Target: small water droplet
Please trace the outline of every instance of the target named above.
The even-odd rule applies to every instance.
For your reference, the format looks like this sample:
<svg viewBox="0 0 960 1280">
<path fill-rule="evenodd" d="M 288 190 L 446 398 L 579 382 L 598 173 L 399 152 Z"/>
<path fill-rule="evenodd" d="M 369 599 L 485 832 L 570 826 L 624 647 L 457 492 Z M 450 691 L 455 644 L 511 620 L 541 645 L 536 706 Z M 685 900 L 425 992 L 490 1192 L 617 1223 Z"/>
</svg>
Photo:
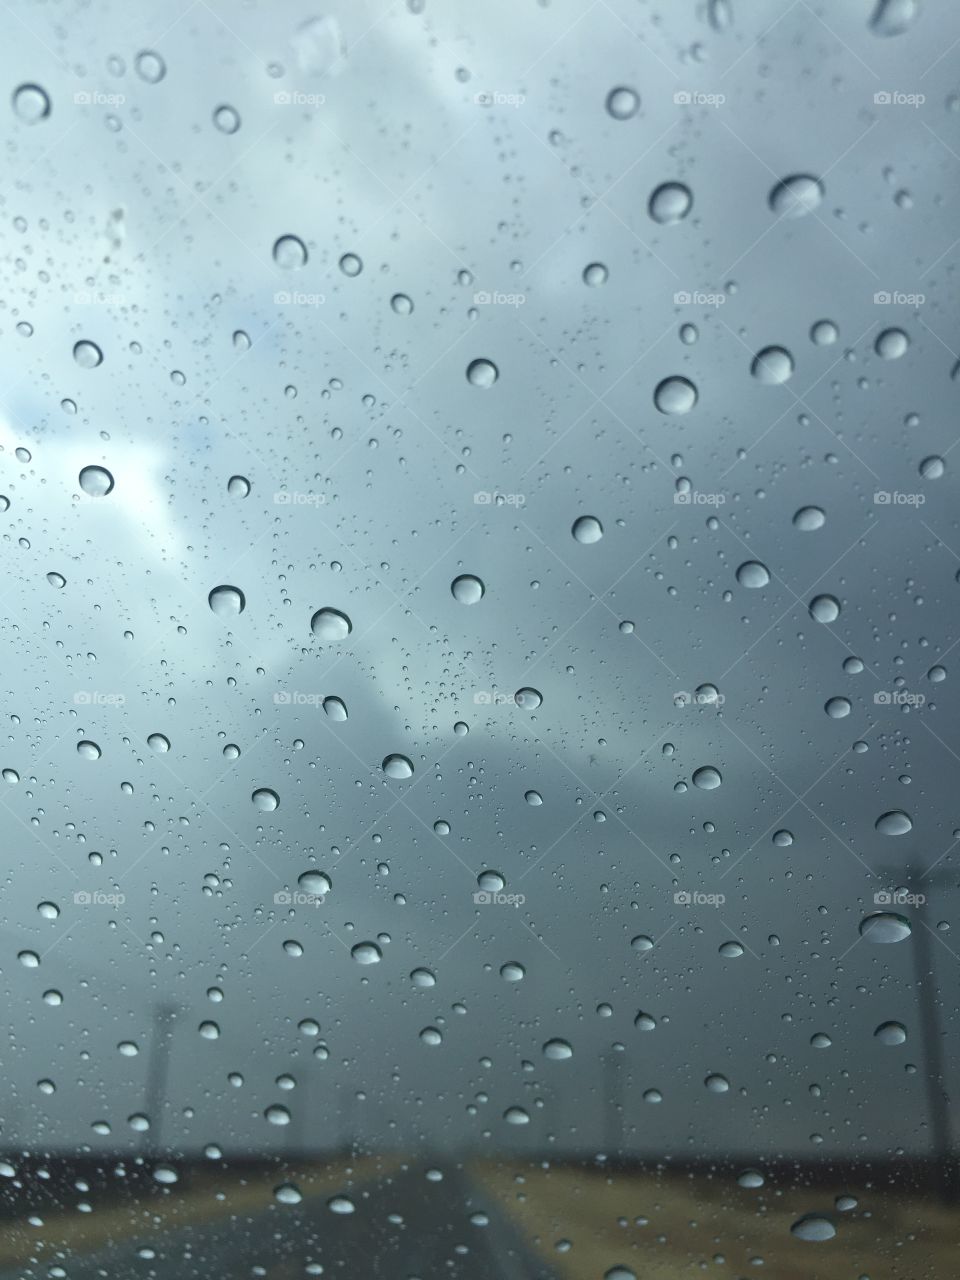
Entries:
<svg viewBox="0 0 960 1280">
<path fill-rule="evenodd" d="M 875 340 L 875 351 L 882 359 L 893 360 L 902 357 L 906 352 L 909 346 L 909 337 L 903 330 L 896 328 L 890 328 L 881 332 Z"/>
<path fill-rule="evenodd" d="M 254 790 L 251 796 L 252 802 L 257 809 L 262 812 L 268 812 L 275 811 L 279 805 L 279 796 L 275 791 L 269 788 L 259 788 Z"/>
<path fill-rule="evenodd" d="M 722 783 L 722 775 L 716 768 L 709 766 L 704 766 L 699 768 L 693 773 L 692 780 L 695 786 L 704 790 L 712 790 L 718 788 Z"/>
<path fill-rule="evenodd" d="M 414 766 L 409 758 L 402 754 L 394 753 L 386 756 L 381 763 L 382 770 L 387 777 L 398 780 L 408 779 L 414 775 Z"/>
<path fill-rule="evenodd" d="M 876 35 L 882 37 L 892 37 L 906 32 L 919 14 L 919 0 L 878 0 L 869 24 L 870 30 Z"/>
<path fill-rule="evenodd" d="M 806 506 L 797 510 L 793 517 L 793 525 L 799 530 L 805 532 L 814 531 L 822 528 L 825 522 L 825 513 L 821 508 L 814 506 Z"/>
<path fill-rule="evenodd" d="M 807 1214 L 794 1222 L 790 1229 L 792 1234 L 803 1241 L 812 1242 L 822 1242 L 832 1239 L 836 1234 L 836 1229 L 829 1219 L 824 1216 L 816 1214 Z"/>
<path fill-rule="evenodd" d="M 874 1037 L 882 1044 L 886 1046 L 899 1046 L 907 1041 L 907 1030 L 900 1022 L 890 1021 L 879 1024 L 874 1032 Z"/>
<path fill-rule="evenodd" d="M 542 694 L 537 690 L 531 687 L 524 687 L 516 691 L 514 698 L 515 704 L 524 711 L 531 711 L 535 710 L 541 706 L 543 701 Z"/>
<path fill-rule="evenodd" d="M 83 758 L 89 760 L 96 760 L 100 758 L 102 754 L 100 747 L 96 743 L 91 740 L 82 740 L 77 743 L 76 749 L 79 755 Z"/>
<path fill-rule="evenodd" d="M 587 265 L 583 270 L 582 277 L 584 283 L 591 287 L 599 287 L 606 283 L 608 276 L 608 270 L 603 263 L 595 262 Z"/>
<path fill-rule="evenodd" d="M 158 753 L 165 753 L 170 751 L 170 741 L 166 736 L 160 733 L 154 733 L 148 736 L 147 741 L 148 746 L 154 751 Z"/>
<path fill-rule="evenodd" d="M 234 475 L 229 478 L 227 486 L 227 492 L 229 496 L 240 498 L 246 498 L 252 489 L 249 480 L 245 477 L 241 475 Z"/>
</svg>

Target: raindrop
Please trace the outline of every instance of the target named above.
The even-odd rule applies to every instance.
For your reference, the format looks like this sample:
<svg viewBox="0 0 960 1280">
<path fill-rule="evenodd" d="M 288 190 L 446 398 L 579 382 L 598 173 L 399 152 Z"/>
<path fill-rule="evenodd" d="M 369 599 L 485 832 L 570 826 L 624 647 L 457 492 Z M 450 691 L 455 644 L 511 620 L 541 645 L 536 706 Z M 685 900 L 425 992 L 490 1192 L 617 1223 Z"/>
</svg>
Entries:
<svg viewBox="0 0 960 1280">
<path fill-rule="evenodd" d="M 719 1094 L 727 1093 L 731 1087 L 726 1077 L 718 1073 L 712 1073 L 705 1077 L 704 1084 L 708 1091 Z"/>
<path fill-rule="evenodd" d="M 824 594 L 816 597 L 810 602 L 809 609 L 810 614 L 816 621 L 827 624 L 833 622 L 839 617 L 841 610 L 840 602 L 832 595 Z"/>
<path fill-rule="evenodd" d="M 794 373 L 794 364 L 791 354 L 784 347 L 770 346 L 761 350 L 754 358 L 751 365 L 751 374 L 764 385 L 775 385 L 785 383 Z"/>
<path fill-rule="evenodd" d="M 909 339 L 905 331 L 895 328 L 891 328 L 883 331 L 879 334 L 875 342 L 875 351 L 882 358 L 888 360 L 898 359 L 904 355 L 909 346 Z"/>
<path fill-rule="evenodd" d="M 18 959 L 23 967 L 32 969 L 40 967 L 40 959 L 37 953 L 29 950 L 23 950 L 18 953 Z"/>
<path fill-rule="evenodd" d="M 721 944 L 719 948 L 719 954 L 725 958 L 738 958 L 743 956 L 744 952 L 744 947 L 737 941 L 730 940 Z"/>
<path fill-rule="evenodd" d="M 569 1059 L 573 1056 L 573 1051 L 571 1046 L 566 1040 L 558 1038 L 554 1038 L 545 1042 L 543 1046 L 543 1054 L 548 1060 L 557 1061 L 561 1061 Z"/>
<path fill-rule="evenodd" d="M 542 795 L 535 790 L 529 790 L 525 792 L 525 799 L 528 804 L 534 807 L 540 807 L 543 803 Z"/>
<path fill-rule="evenodd" d="M 904 916 L 891 912 L 876 912 L 865 917 L 860 921 L 859 934 L 868 942 L 879 944 L 891 944 L 901 942 L 912 934 L 912 926 Z"/>
<path fill-rule="evenodd" d="M 316 871 L 308 871 L 301 874 L 298 878 L 298 886 L 305 893 L 323 897 L 332 891 L 332 883 L 330 879 L 325 873 Z"/>
<path fill-rule="evenodd" d="M 335 696 L 328 696 L 323 699 L 322 707 L 325 713 L 329 719 L 338 722 L 342 722 L 348 720 L 348 713 L 346 705 L 343 700 Z"/>
<path fill-rule="evenodd" d="M 598 262 L 589 264 L 585 267 L 582 274 L 582 278 L 585 284 L 592 287 L 599 287 L 606 283 L 608 276 L 608 270 L 604 264 Z"/>
<path fill-rule="evenodd" d="M 583 544 L 591 544 L 599 541 L 603 536 L 603 528 L 601 523 L 595 516 L 581 516 L 574 523 L 572 527 L 572 534 L 575 540 Z"/>
<path fill-rule="evenodd" d="M 345 1196 L 338 1195 L 327 1200 L 327 1207 L 332 1212 L 341 1215 L 348 1215 L 355 1213 L 355 1206 L 352 1200 Z"/>
<path fill-rule="evenodd" d="M 666 225 L 678 222 L 685 218 L 692 207 L 693 198 L 689 188 L 680 183 L 668 182 L 657 187 L 649 197 L 648 211 L 651 218 L 658 223 Z"/>
<path fill-rule="evenodd" d="M 303 242 L 296 235 L 284 235 L 277 239 L 273 247 L 273 257 L 276 264 L 285 269 L 298 269 L 303 267 L 308 259 L 308 252 Z"/>
<path fill-rule="evenodd" d="M 2 772 L 3 780 L 12 785 L 18 784 L 20 780 L 20 776 L 16 770 L 9 768 L 5 768 Z"/>
<path fill-rule="evenodd" d="M 285 1126 L 289 1124 L 291 1120 L 291 1116 L 289 1110 L 284 1106 L 276 1104 L 267 1107 L 264 1113 L 265 1119 L 270 1123 L 277 1126 Z"/>
<path fill-rule="evenodd" d="M 511 982 L 519 982 L 523 980 L 526 972 L 524 966 L 516 962 L 506 962 L 500 969 L 500 975 L 504 981 Z"/>
<path fill-rule="evenodd" d="M 299 1204 L 302 1200 L 302 1195 L 298 1188 L 292 1183 L 285 1183 L 276 1187 L 273 1192 L 275 1200 L 279 1203 L 287 1205 L 292 1205 Z"/>
<path fill-rule="evenodd" d="M 262 812 L 268 812 L 276 810 L 279 805 L 279 797 L 277 793 L 271 789 L 267 788 L 259 788 L 252 793 L 251 799 L 255 807 Z"/>
<path fill-rule="evenodd" d="M 24 83 L 15 89 L 12 97 L 13 109 L 18 118 L 26 124 L 33 125 L 49 117 L 51 113 L 51 104 L 49 96 L 41 86 L 31 83 Z"/>
<path fill-rule="evenodd" d="M 765 1180 L 763 1174 L 757 1170 L 753 1169 L 746 1169 L 737 1177 L 738 1185 L 744 1188 L 751 1189 L 755 1189 L 764 1185 Z"/>
<path fill-rule="evenodd" d="M 812 1242 L 823 1242 L 833 1238 L 836 1234 L 836 1230 L 830 1220 L 824 1216 L 816 1214 L 807 1214 L 794 1222 L 790 1229 L 792 1234 L 803 1241 Z"/>
<path fill-rule="evenodd" d="M 392 310 L 399 315 L 410 315 L 414 309 L 414 304 L 407 294 L 397 293 L 391 297 L 390 303 Z"/>
<path fill-rule="evenodd" d="M 850 701 L 846 698 L 841 696 L 830 698 L 825 704 L 824 710 L 829 717 L 836 719 L 844 718 L 850 714 L 852 709 Z"/>
<path fill-rule="evenodd" d="M 381 767 L 385 775 L 393 779 L 402 780 L 408 779 L 413 776 L 414 767 L 409 758 L 401 754 L 393 753 L 383 759 Z"/>
<path fill-rule="evenodd" d="M 98 345 L 89 340 L 80 340 L 73 346 L 73 357 L 78 366 L 85 369 L 94 369 L 102 363 L 103 355 Z"/>
<path fill-rule="evenodd" d="M 793 525 L 799 530 L 805 532 L 814 531 L 822 528 L 825 522 L 825 513 L 821 508 L 814 506 L 806 506 L 797 510 L 793 517 Z"/>
<path fill-rule="evenodd" d="M 516 692 L 514 696 L 515 704 L 522 709 L 527 711 L 531 711 L 535 710 L 541 706 L 543 701 L 542 694 L 537 690 L 531 687 L 523 687 Z"/>
<path fill-rule="evenodd" d="M 476 387 L 486 389 L 492 387 L 499 377 L 499 371 L 497 367 L 492 361 L 483 358 L 473 360 L 467 368 L 466 375 L 469 382 Z"/>
<path fill-rule="evenodd" d="M 481 579 L 473 575 L 466 574 L 456 577 L 451 584 L 451 591 L 455 599 L 460 603 L 466 605 L 472 605 L 478 603 L 482 598 L 485 592 L 485 586 Z"/>
<path fill-rule="evenodd" d="M 170 751 L 170 740 L 164 735 L 159 733 L 155 733 L 148 736 L 147 741 L 148 746 L 154 751 L 158 753 L 165 753 Z"/>
<path fill-rule="evenodd" d="M 654 404 L 661 413 L 668 415 L 681 415 L 690 412 L 694 407 L 698 398 L 698 390 L 692 382 L 682 376 L 672 376 L 660 381 L 654 392 Z"/>
<path fill-rule="evenodd" d="M 869 24 L 872 33 L 881 37 L 892 37 L 903 33 L 909 29 L 919 12 L 919 0 L 878 0 Z"/>
<path fill-rule="evenodd" d="M 383 956 L 380 948 L 377 944 L 368 941 L 356 944 L 351 949 L 351 957 L 360 965 L 371 965 L 379 963 Z"/>
<path fill-rule="evenodd" d="M 920 464 L 919 473 L 923 479 L 939 479 L 944 475 L 946 467 L 943 458 L 936 455 L 927 456 Z"/>
<path fill-rule="evenodd" d="M 433 972 L 423 967 L 412 970 L 409 976 L 414 986 L 423 989 L 433 987 L 436 983 L 436 978 Z"/>
<path fill-rule="evenodd" d="M 311 619 L 311 631 L 322 643 L 329 644 L 343 641 L 352 632 L 352 622 L 348 615 L 336 609 L 329 607 L 324 607 L 315 612 Z"/>
<path fill-rule="evenodd" d="M 530 1121 L 530 1117 L 527 1111 L 523 1107 L 515 1106 L 507 1109 L 504 1113 L 503 1118 L 508 1124 L 515 1125 L 527 1125 Z"/>
<path fill-rule="evenodd" d="M 823 199 L 824 191 L 822 184 L 817 178 L 809 175 L 791 175 L 777 183 L 769 193 L 769 206 L 778 217 L 794 219 L 807 215 L 817 209 Z"/>
<path fill-rule="evenodd" d="M 220 585 L 210 591 L 208 597 L 208 603 L 211 610 L 220 617 L 230 617 L 237 616 L 245 610 L 245 595 L 238 587 L 227 585 Z"/>
<path fill-rule="evenodd" d="M 646 935 L 637 935 L 631 941 L 631 947 L 635 950 L 641 952 L 645 952 L 650 950 L 654 947 L 654 943 L 653 939 Z"/>
<path fill-rule="evenodd" d="M 441 1044 L 443 1039 L 442 1034 L 436 1027 L 430 1026 L 422 1028 L 419 1034 L 419 1038 L 421 1042 L 431 1047 L 435 1047 Z"/>
<path fill-rule="evenodd" d="M 350 253 L 346 253 L 339 259 L 339 267 L 343 274 L 349 277 L 356 277 L 362 272 L 363 266 L 362 260 L 356 254 Z"/>
<path fill-rule="evenodd" d="M 166 73 L 166 66 L 162 57 L 154 51 L 146 50 L 137 54 L 134 62 L 135 70 L 139 77 L 147 83 L 155 84 L 161 82 Z"/>
<path fill-rule="evenodd" d="M 234 108 L 228 105 L 221 105 L 216 108 L 213 114 L 213 121 L 216 128 L 221 132 L 228 135 L 236 133 L 239 129 L 241 122 L 239 114 Z"/>
<path fill-rule="evenodd" d="M 883 813 L 876 819 L 875 828 L 879 833 L 889 836 L 902 836 L 912 830 L 913 823 L 909 815 L 903 811 L 896 810 Z"/>
<path fill-rule="evenodd" d="M 100 466 L 92 465 L 83 468 L 79 474 L 79 483 L 83 492 L 92 497 L 100 497 L 105 496 L 111 492 L 114 486 L 114 478 L 108 470 Z"/>
<path fill-rule="evenodd" d="M 758 589 L 767 586 L 770 581 L 769 571 L 763 563 L 758 561 L 746 561 L 740 565 L 736 571 L 736 578 L 741 586 L 751 589 Z"/>
<path fill-rule="evenodd" d="M 58 589 L 62 589 L 66 584 L 66 579 L 59 573 L 53 571 L 46 573 L 46 581 L 52 586 Z"/>
<path fill-rule="evenodd" d="M 606 109 L 609 115 L 616 120 L 621 121 L 627 120 L 636 114 L 640 105 L 639 95 L 631 88 L 623 86 L 614 87 L 608 94 L 606 101 Z"/>
<path fill-rule="evenodd" d="M 712 790 L 718 788 L 722 783 L 722 775 L 716 768 L 709 766 L 699 767 L 693 774 L 692 779 L 695 786 L 703 790 Z"/>
<path fill-rule="evenodd" d="M 83 758 L 89 760 L 96 760 L 100 758 L 102 754 L 100 747 L 96 743 L 91 740 L 82 740 L 77 743 L 76 749 L 79 755 Z"/>
<path fill-rule="evenodd" d="M 251 486 L 249 481 L 246 477 L 239 475 L 233 475 L 228 479 L 227 490 L 229 496 L 240 498 L 245 498 L 250 494 Z"/>
<path fill-rule="evenodd" d="M 837 341 L 839 334 L 838 328 L 832 321 L 822 320 L 815 323 L 810 329 L 810 337 L 814 344 L 820 346 L 832 345 Z"/>
<path fill-rule="evenodd" d="M 900 1022 L 890 1021 L 879 1024 L 874 1032 L 874 1037 L 882 1044 L 886 1046 L 899 1046 L 907 1041 L 907 1030 Z"/>
<path fill-rule="evenodd" d="M 480 873 L 477 878 L 478 887 L 482 890 L 489 893 L 498 893 L 504 890 L 506 881 L 502 874 L 493 870 L 487 870 Z"/>
</svg>

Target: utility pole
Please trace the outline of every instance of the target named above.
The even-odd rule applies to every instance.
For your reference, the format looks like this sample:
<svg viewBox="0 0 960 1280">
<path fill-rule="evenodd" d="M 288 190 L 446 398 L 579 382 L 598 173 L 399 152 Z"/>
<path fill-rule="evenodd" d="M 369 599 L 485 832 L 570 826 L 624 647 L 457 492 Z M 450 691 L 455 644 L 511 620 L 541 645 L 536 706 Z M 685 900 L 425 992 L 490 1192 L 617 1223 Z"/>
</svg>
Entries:
<svg viewBox="0 0 960 1280">
<path fill-rule="evenodd" d="M 918 906 L 918 917 L 910 939 L 925 1069 L 924 1076 L 928 1123 L 930 1128 L 941 1202 L 953 1206 L 957 1201 L 960 1187 L 951 1131 L 951 1109 L 945 1065 L 944 1036 L 941 1028 L 932 954 L 932 940 L 937 936 L 924 917 L 923 904 Z M 919 866 L 908 864 L 899 868 L 885 867 L 884 872 L 894 878 L 893 883 L 905 882 L 912 894 L 924 881 L 932 886 L 956 887 L 957 873 L 948 871 L 924 872 Z"/>
<path fill-rule="evenodd" d="M 144 1110 L 149 1122 L 149 1128 L 145 1131 L 143 1146 L 145 1155 L 156 1156 L 162 1149 L 161 1136 L 162 1132 L 163 1110 L 165 1106 L 173 1025 L 177 1011 L 174 1005 L 162 1002 L 155 1005 L 144 1098 Z"/>
</svg>

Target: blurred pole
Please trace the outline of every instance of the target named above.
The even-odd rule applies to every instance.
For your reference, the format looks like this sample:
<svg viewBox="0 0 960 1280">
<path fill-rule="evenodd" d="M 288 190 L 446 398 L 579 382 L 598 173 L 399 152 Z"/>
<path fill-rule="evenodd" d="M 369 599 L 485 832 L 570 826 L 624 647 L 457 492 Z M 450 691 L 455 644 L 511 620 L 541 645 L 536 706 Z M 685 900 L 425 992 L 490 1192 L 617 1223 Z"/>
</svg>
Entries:
<svg viewBox="0 0 960 1280">
<path fill-rule="evenodd" d="M 951 1109 L 945 1069 L 944 1035 L 940 1027 L 939 1007 L 932 955 L 930 928 L 921 916 L 920 927 L 913 931 L 915 980 L 921 1024 L 925 1067 L 925 1082 L 928 1114 L 936 1159 L 941 1202 L 953 1205 L 957 1199 L 958 1187 L 957 1170 L 954 1158 L 951 1128 Z M 945 883 L 944 877 L 933 877 Z"/>
<path fill-rule="evenodd" d="M 623 1064 L 624 1054 L 610 1050 L 606 1056 L 604 1063 L 604 1116 L 603 1121 L 604 1149 L 608 1159 L 622 1156 L 623 1138 L 623 1107 L 624 1075 Z"/>
<path fill-rule="evenodd" d="M 173 1025 L 177 1008 L 170 1004 L 160 1003 L 155 1006 L 144 1099 L 144 1112 L 148 1119 L 149 1126 L 144 1135 L 144 1152 L 156 1156 L 161 1150 L 162 1120 L 166 1096 Z"/>
</svg>

